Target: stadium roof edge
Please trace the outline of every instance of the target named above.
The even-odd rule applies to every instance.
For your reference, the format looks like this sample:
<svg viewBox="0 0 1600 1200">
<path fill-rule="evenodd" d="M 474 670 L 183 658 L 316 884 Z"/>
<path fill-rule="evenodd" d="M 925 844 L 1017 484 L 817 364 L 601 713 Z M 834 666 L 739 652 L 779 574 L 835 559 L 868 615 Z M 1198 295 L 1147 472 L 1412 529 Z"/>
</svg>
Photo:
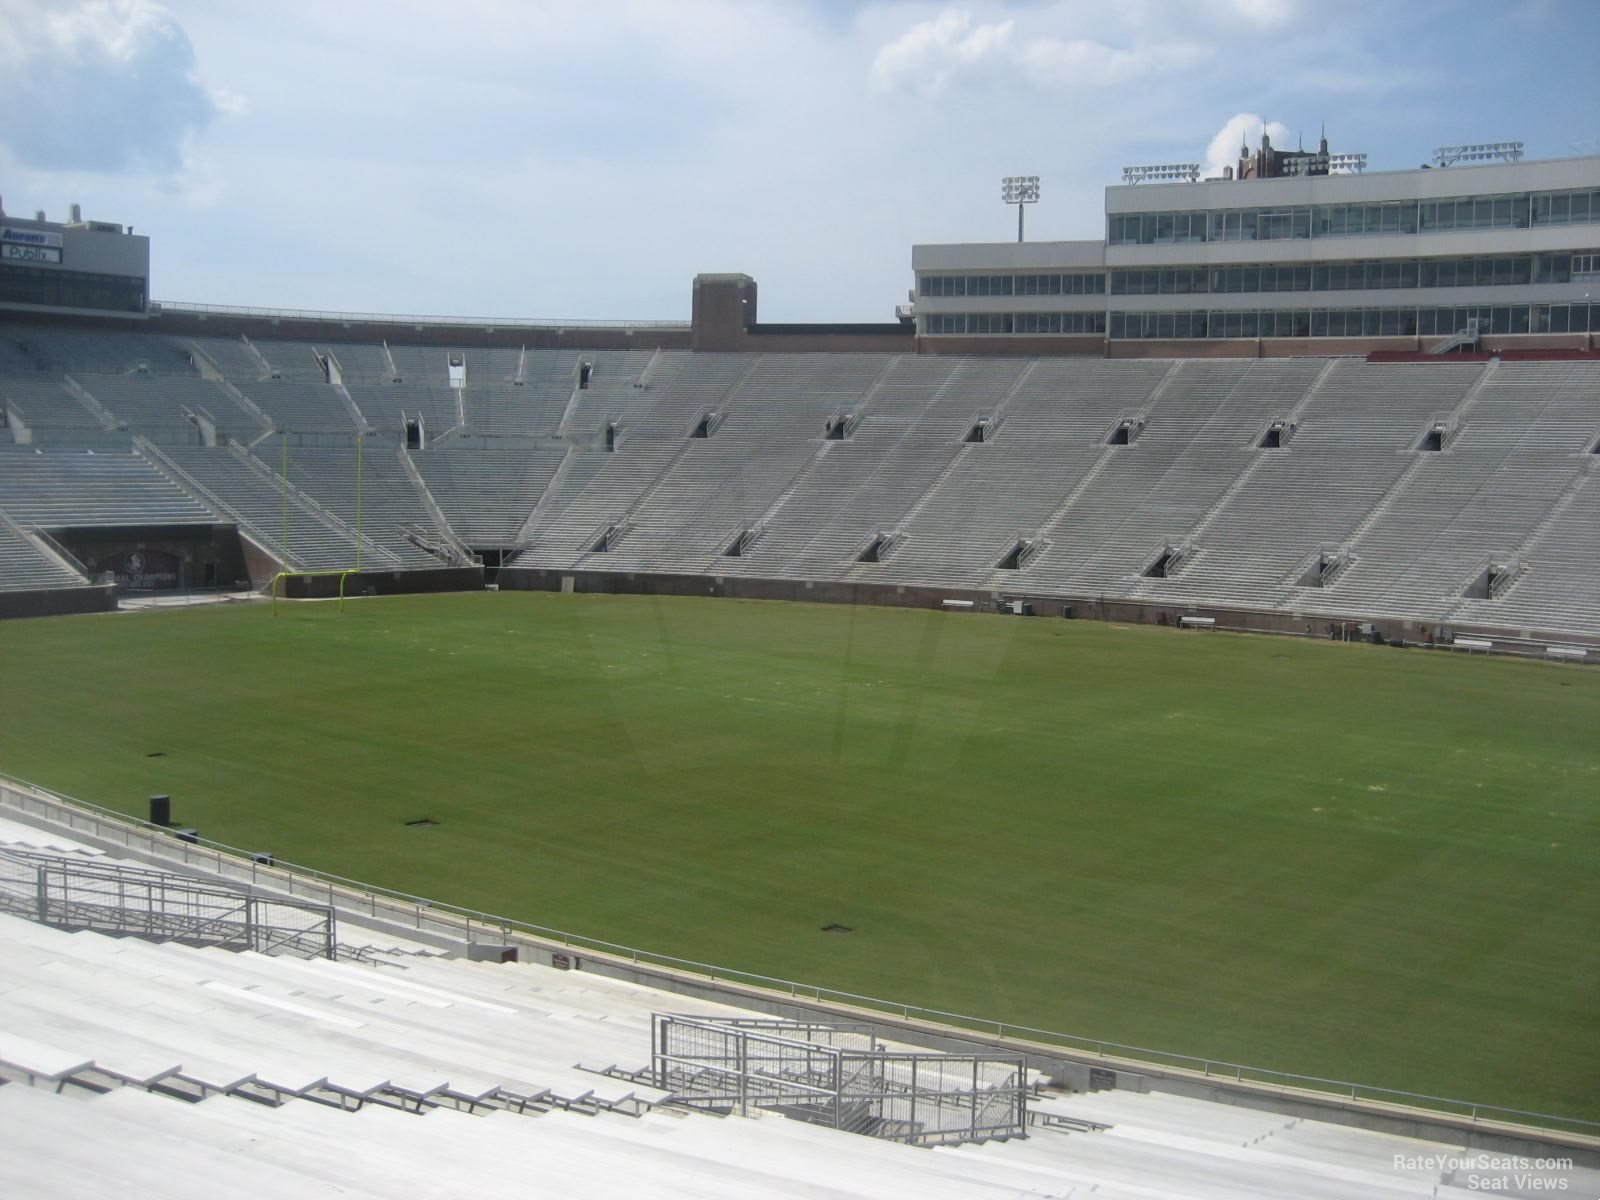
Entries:
<svg viewBox="0 0 1600 1200">
<path fill-rule="evenodd" d="M 574 319 L 558 318 L 491 317 L 283 309 L 159 300 L 151 305 L 150 314 L 175 314 L 199 316 L 245 317 L 278 320 L 311 321 L 345 324 L 443 326 L 481 328 L 598 329 L 689 330 L 690 321 Z"/>
</svg>

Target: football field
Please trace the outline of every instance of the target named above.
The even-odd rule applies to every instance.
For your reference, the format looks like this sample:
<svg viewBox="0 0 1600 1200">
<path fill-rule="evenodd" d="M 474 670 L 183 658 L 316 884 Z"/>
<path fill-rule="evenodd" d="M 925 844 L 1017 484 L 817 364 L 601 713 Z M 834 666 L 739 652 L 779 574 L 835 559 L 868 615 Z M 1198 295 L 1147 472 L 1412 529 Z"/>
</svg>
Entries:
<svg viewBox="0 0 1600 1200">
<path fill-rule="evenodd" d="M 172 794 L 174 818 L 213 840 L 398 890 L 666 954 L 906 1003 L 1161 1050 L 1568 1116 L 1600 1119 L 1600 671 L 1349 644 L 936 612 L 695 599 L 498 593 L 306 604 L 246 605 L 0 622 L 0 771 L 142 818 L 150 792 Z"/>
</svg>

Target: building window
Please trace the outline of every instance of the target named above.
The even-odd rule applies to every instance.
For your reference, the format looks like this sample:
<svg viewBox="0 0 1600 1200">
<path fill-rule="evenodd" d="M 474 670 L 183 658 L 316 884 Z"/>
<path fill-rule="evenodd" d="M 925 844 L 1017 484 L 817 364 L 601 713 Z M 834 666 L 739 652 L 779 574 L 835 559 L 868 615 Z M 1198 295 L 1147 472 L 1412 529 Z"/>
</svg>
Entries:
<svg viewBox="0 0 1600 1200">
<path fill-rule="evenodd" d="M 1099 311 L 1087 312 L 1069 312 L 926 314 L 923 318 L 923 333 L 929 335 L 987 335 L 1008 334 L 1103 335 L 1106 330 L 1106 315 Z"/>
<path fill-rule="evenodd" d="M 1070 274 L 1034 273 L 1011 275 L 921 275 L 918 284 L 918 294 L 924 297 L 941 298 L 972 296 L 1051 295 L 1072 295 L 1105 294 L 1107 278 L 1103 272 L 1079 272 Z"/>
<path fill-rule="evenodd" d="M 46 306 L 124 312 L 143 312 L 146 307 L 145 282 L 142 278 L 43 268 L 0 266 L 0 302 Z"/>
<path fill-rule="evenodd" d="M 1471 319 L 1478 319 L 1486 333 L 1511 334 L 1534 332 L 1583 332 L 1600 318 L 1600 303 L 1564 305 L 1510 305 L 1427 308 L 1400 307 L 1384 308 L 1221 310 L 1170 313 L 1112 312 L 1108 320 L 1111 339 L 1278 338 L 1319 337 L 1446 337 L 1466 328 Z"/>
<path fill-rule="evenodd" d="M 1198 242 L 1262 241 L 1353 236 L 1384 236 L 1475 229 L 1508 228 L 1600 222 L 1600 191 L 1582 191 L 1462 197 L 1428 201 L 1398 201 L 1291 208 L 1129 213 L 1108 215 L 1107 240 L 1110 245 L 1140 245 Z"/>
</svg>

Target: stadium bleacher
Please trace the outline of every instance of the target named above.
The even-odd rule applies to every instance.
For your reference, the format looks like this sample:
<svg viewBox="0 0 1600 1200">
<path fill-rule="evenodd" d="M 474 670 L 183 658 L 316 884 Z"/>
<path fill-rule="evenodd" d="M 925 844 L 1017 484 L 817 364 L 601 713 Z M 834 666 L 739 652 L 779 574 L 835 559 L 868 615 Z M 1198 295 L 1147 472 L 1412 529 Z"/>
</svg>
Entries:
<svg viewBox="0 0 1600 1200">
<path fill-rule="evenodd" d="M 535 449 L 453 449 L 408 453 L 411 460 L 458 537 L 468 545 L 482 549 L 508 549 L 517 546 L 518 534 L 562 466 L 567 452 L 557 448 Z"/>
<path fill-rule="evenodd" d="M 27 881 L 14 872 L 1 878 L 0 975 L 0 1109 L 8 1134 L 0 1181 L 6 1196 L 89 1197 L 114 1185 L 119 1195 L 177 1197 L 283 1190 L 290 1195 L 390 1196 L 426 1180 L 430 1195 L 474 1197 L 529 1187 L 576 1195 L 779 1197 L 1049 1197 L 1234 1198 L 1242 1195 L 1347 1198 L 1455 1197 L 1476 1194 L 1465 1177 L 1473 1152 L 1461 1147 L 1158 1091 L 1061 1092 L 1035 1077 L 1028 1136 L 923 1149 L 810 1124 L 770 1109 L 722 1117 L 689 1110 L 650 1072 L 654 1013 L 691 1011 L 702 1019 L 751 1019 L 752 1011 L 580 970 L 463 960 L 340 913 L 340 958 L 265 954 L 59 928 L 14 915 Z M 92 843 L 0 816 L 0 858 L 13 865 L 48 860 L 100 870 L 118 861 Z M 1593 1186 L 1600 1172 L 1572 1164 L 1543 1172 L 1568 1187 Z"/>
<path fill-rule="evenodd" d="M 86 582 L 84 578 L 0 512 L 0 591 L 24 591 L 78 586 Z"/>
<path fill-rule="evenodd" d="M 144 457 L 126 448 L 116 452 L 15 447 L 0 450 L 0 510 L 25 527 L 45 528 L 208 524 L 217 521 L 213 512 L 168 480 Z"/>
<path fill-rule="evenodd" d="M 297 568 L 307 570 L 345 568 L 357 561 L 355 530 L 290 483 L 287 505 L 280 476 L 275 477 L 272 467 L 237 447 L 147 447 L 146 454 L 175 480 L 207 498 L 209 505 L 252 536 L 257 544 Z M 437 566 L 439 560 L 416 547 L 391 529 L 363 529 L 365 560 L 375 569 Z"/>
<path fill-rule="evenodd" d="M 328 525 L 354 528 L 354 495 L 339 454 L 364 425 L 381 474 L 406 438 L 401 416 L 424 418 L 428 446 L 408 452 L 423 491 L 405 467 L 371 493 L 384 526 L 424 526 L 522 568 L 678 573 L 1107 598 L 1157 608 L 1211 607 L 1308 616 L 1600 637 L 1600 572 L 1593 518 L 1600 365 L 1591 361 L 1375 363 L 1355 359 L 1165 360 L 447 348 L 368 342 L 179 338 L 26 327 L 0 338 L 0 388 L 12 444 L 113 451 L 131 434 L 175 451 L 175 460 L 233 468 L 205 446 L 197 412 L 212 422 L 218 453 L 230 438 L 248 447 L 272 428 L 298 450 L 294 480 L 322 511 L 306 528 L 308 561 L 331 565 L 354 552 L 350 532 L 315 550 Z M 254 499 L 209 506 L 224 523 L 254 504 L 259 534 L 275 501 L 253 480 Z M 423 566 L 423 552 L 385 528 L 379 557 L 399 568 Z M 2 508 L 23 528 L 38 522 L 26 490 L 1 486 Z M 332 354 L 344 383 L 328 383 L 319 357 Z M 465 372 L 451 387 L 452 356 Z M 378 488 L 401 506 L 386 512 Z"/>
</svg>

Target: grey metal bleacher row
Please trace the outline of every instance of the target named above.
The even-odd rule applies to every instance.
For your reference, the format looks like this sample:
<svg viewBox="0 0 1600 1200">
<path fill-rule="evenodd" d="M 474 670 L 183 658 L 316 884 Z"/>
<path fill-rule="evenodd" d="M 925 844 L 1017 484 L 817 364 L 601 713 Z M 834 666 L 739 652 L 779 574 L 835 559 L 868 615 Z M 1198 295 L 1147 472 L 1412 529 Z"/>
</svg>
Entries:
<svg viewBox="0 0 1600 1200">
<path fill-rule="evenodd" d="M 1431 418 L 1448 415 L 1483 375 L 1481 364 L 1432 365 L 1422 373 L 1346 360 L 1334 363 L 1298 408 L 1298 427 L 1287 448 L 1253 453 L 1254 463 L 1218 500 L 1217 504 L 1190 532 L 1196 551 L 1180 573 L 1150 582 L 1136 578 L 1140 563 L 1125 563 L 1124 589 L 1151 600 L 1243 604 L 1257 596 L 1269 606 L 1295 605 L 1297 566 L 1321 546 L 1341 546 L 1350 540 L 1415 462 L 1410 453 Z"/>
<path fill-rule="evenodd" d="M 562 510 L 549 509 L 531 531 L 531 562 L 570 566 L 590 552 L 596 536 L 609 526 L 625 519 L 641 498 L 690 447 L 692 427 L 701 415 L 718 407 L 737 383 L 754 368 L 751 356 L 721 355 L 703 363 L 687 353 L 657 356 L 649 386 L 636 388 L 628 378 L 607 380 L 603 374 L 595 376 L 588 390 L 577 392 L 567 423 L 574 441 L 599 441 L 606 421 L 619 421 L 623 427 L 614 451 L 597 460 L 599 470 Z"/>
<path fill-rule="evenodd" d="M 199 411 L 214 420 L 221 436 L 231 435 L 246 438 L 264 432 L 255 416 L 237 404 L 229 393 L 210 380 L 176 376 L 103 375 L 85 377 L 87 381 L 78 381 L 87 393 L 118 420 L 119 426 L 147 433 L 166 428 L 191 429 L 192 425 L 185 411 Z"/>
<path fill-rule="evenodd" d="M 347 384 L 347 390 L 370 426 L 379 430 L 399 431 L 403 417 L 414 418 L 422 416 L 428 437 L 433 438 L 459 425 L 458 395 L 446 384 L 413 383 L 408 377 L 403 384 Z"/>
<path fill-rule="evenodd" d="M 25 591 L 80 586 L 88 581 L 38 543 L 0 510 L 0 591 Z"/>
<path fill-rule="evenodd" d="M 0 376 L 0 392 L 39 446 L 102 444 L 116 421 L 163 442 L 196 440 L 183 410 L 200 408 L 250 442 L 262 423 L 220 384 L 198 380 L 187 359 L 196 346 L 295 442 L 338 446 L 358 422 L 344 389 L 322 382 L 317 353 L 334 353 L 381 440 L 399 441 L 398 413 L 423 413 L 432 435 L 466 417 L 446 443 L 459 458 L 414 457 L 440 508 L 486 548 L 526 547 L 517 561 L 529 565 L 866 581 L 1235 606 L 1600 632 L 1592 509 L 1600 367 L 1592 362 L 1372 364 L 1356 360 L 1167 361 L 545 350 L 463 350 L 467 386 L 459 393 L 440 384 L 448 349 L 359 343 L 183 339 L 28 328 L 7 333 L 7 362 L 34 367 Z M 1494 561 L 1512 565 L 1516 580 L 1490 600 L 1467 598 L 1468 583 Z M 352 496 L 305 477 L 336 525 L 353 526 Z M 1349 565 L 1320 587 L 1306 585 L 1305 563 L 1333 550 Z M 1292 435 L 1278 451 L 1257 448 L 1262 426 L 1293 417 Z M 1155 579 L 1142 574 L 1159 553 L 1182 546 L 1182 568 Z M 470 463 L 502 437 L 530 457 Z M 1107 432 L 1123 418 L 1142 423 L 1129 446 L 1106 446 Z M 883 534 L 895 540 L 881 562 L 857 562 L 866 543 Z M 1448 430 L 1440 453 L 1417 450 L 1423 432 L 1437 423 Z M 1035 548 L 1018 571 L 996 565 L 1024 538 Z M 62 365 L 86 371 L 81 397 L 63 385 Z M 129 361 L 158 362 L 173 373 L 124 374 Z M 978 418 L 992 422 L 984 442 L 963 441 Z M 846 421 L 847 440 L 825 440 L 825 422 Z M 265 364 L 299 364 L 279 379 L 261 378 Z M 587 388 L 575 387 L 579 362 L 592 365 Z M 593 549 L 604 533 L 624 527 L 603 553 Z M 712 437 L 690 433 L 710 413 Z"/>
<path fill-rule="evenodd" d="M 719 419 L 714 437 L 690 440 L 683 452 L 656 481 L 624 541 L 608 562 L 621 569 L 705 570 L 738 525 L 765 511 L 817 452 L 829 416 L 850 411 L 887 367 L 882 355 L 762 355 L 716 404 L 707 406 Z"/>
<path fill-rule="evenodd" d="M 269 366 L 245 337 L 191 337 L 185 341 L 207 359 L 225 379 L 236 384 L 260 380 L 271 375 Z"/>
<path fill-rule="evenodd" d="M 1036 1107 L 1085 1134 L 1042 1130 L 1025 1139 L 923 1151 L 774 1116 L 714 1118 L 651 1108 L 665 1093 L 580 1068 L 641 1061 L 648 1053 L 650 1013 L 682 1001 L 637 985 L 548 968 L 411 957 L 389 967 L 276 958 L 63 932 L 0 915 L 0 1078 L 0 1117 L 8 1133 L 0 1186 L 8 1197 L 101 1195 L 113 1180 L 119 1195 L 210 1198 L 262 1193 L 473 1197 L 526 1190 L 531 1167 L 542 1191 L 585 1195 L 850 1198 L 914 1195 L 932 1200 L 1076 1194 L 1155 1200 L 1292 1195 L 1310 1200 L 1390 1200 L 1471 1195 L 1428 1160 L 1461 1153 L 1442 1145 L 1170 1095 L 1115 1091 L 1035 1100 Z M 1573 1188 L 1592 1188 L 1594 1172 L 1572 1167 L 1562 1176 Z M 516 1098 L 541 1117 L 518 1117 Z M 706 1003 L 705 1015 L 740 1013 Z"/>
<path fill-rule="evenodd" d="M 1382 519 L 1352 545 L 1358 561 L 1328 592 L 1374 613 L 1440 618 L 1462 605 L 1462 588 L 1489 561 L 1511 563 L 1563 497 L 1580 489 L 1595 457 L 1584 454 L 1596 418 L 1594 397 L 1600 377 L 1593 364 L 1512 363 L 1494 368 L 1444 451 L 1423 456 L 1423 466 L 1391 500 Z M 1572 578 L 1561 589 L 1571 600 L 1593 599 L 1594 588 Z M 1582 537 L 1569 544 L 1582 557 Z M 1547 579 L 1526 590 L 1536 593 Z"/>
<path fill-rule="evenodd" d="M 1438 575 L 1432 591 L 1396 605 L 1389 600 L 1396 586 L 1395 558 L 1381 549 L 1386 541 L 1420 550 L 1419 538 L 1405 532 L 1415 497 L 1437 488 L 1438 495 L 1425 503 L 1434 514 L 1451 505 L 1452 475 L 1484 480 L 1497 459 L 1493 435 L 1481 441 L 1489 456 L 1472 456 L 1471 413 L 1489 389 L 1489 374 L 1481 364 L 1431 365 L 1421 373 L 1410 367 L 1339 363 L 1307 407 L 1299 430 L 1286 450 L 1267 454 L 1245 487 L 1211 517 L 1193 564 L 1173 578 L 1145 584 L 1139 594 L 1243 604 L 1255 601 L 1316 612 L 1356 605 L 1349 610 L 1432 618 L 1460 598 L 1470 565 L 1448 582 Z M 1320 546 L 1350 551 L 1354 564 L 1327 588 L 1303 588 L 1295 576 L 1302 561 Z M 1414 450 L 1426 425 L 1465 412 L 1467 425 L 1453 432 L 1451 445 L 1439 456 Z M 1475 554 L 1491 553 L 1489 538 Z"/>
<path fill-rule="evenodd" d="M 276 429 L 306 432 L 335 432 L 354 435 L 357 427 L 336 386 L 322 382 L 284 378 L 238 385 L 241 392 L 273 419 Z"/>
<path fill-rule="evenodd" d="M 569 399 L 571 388 L 570 380 L 551 380 L 548 387 L 516 386 L 506 382 L 488 383 L 470 381 L 462 396 L 466 429 L 473 434 L 494 437 L 553 437 Z"/>
<path fill-rule="evenodd" d="M 1321 370 L 1318 364 L 1253 363 L 1244 370 L 1229 370 L 1226 364 L 1178 363 L 1142 407 L 1148 421 L 1145 431 L 1128 447 L 1104 447 L 1099 469 L 1040 532 L 1051 543 L 1029 572 L 1063 590 L 1124 595 L 1135 588 L 1140 572 L 1167 544 L 1189 541 L 1217 502 L 1250 468 L 1258 452 L 1251 441 L 1271 416 L 1293 410 Z M 1097 440 L 1102 443 L 1115 416 L 1102 407 Z"/>
<path fill-rule="evenodd" d="M 820 430 L 811 435 L 820 442 L 812 456 L 765 508 L 746 517 L 761 528 L 760 540 L 753 546 L 754 556 L 718 561 L 718 568 L 731 574 L 798 573 L 804 569 L 794 561 L 837 519 L 868 527 L 829 534 L 831 541 L 845 544 L 844 560 L 859 541 L 898 517 L 898 512 L 868 511 L 862 490 L 881 474 L 905 479 L 908 472 L 939 470 L 958 452 L 952 440 L 937 436 L 930 453 L 916 454 L 918 441 L 909 437 L 913 426 L 930 411 L 936 411 L 943 392 L 962 371 L 966 360 L 924 360 L 898 355 L 884 363 L 882 371 L 866 386 L 853 408 L 854 425 L 848 440 L 823 441 Z M 953 430 L 964 424 L 979 400 L 968 395 L 955 400 L 952 411 L 966 415 L 955 419 Z M 909 457 L 889 466 L 887 459 L 904 444 Z M 851 410 L 840 404 L 841 414 Z"/>
<path fill-rule="evenodd" d="M 359 531 L 382 544 L 397 548 L 407 543 L 406 531 L 418 531 L 433 539 L 451 539 L 451 530 L 438 526 L 429 507 L 407 473 L 399 457 L 405 452 L 392 445 L 370 439 L 363 441 L 359 461 L 356 446 L 332 448 L 291 446 L 288 457 L 290 482 L 323 507 L 354 527 L 359 519 Z"/>
<path fill-rule="evenodd" d="M 272 339 L 254 339 L 251 343 L 255 351 L 268 365 L 267 378 L 287 382 L 310 383 L 326 383 L 327 375 L 320 358 L 323 351 L 321 347 L 308 342 Z M 343 363 L 345 346 L 336 344 L 333 349 Z M 232 379 L 237 384 L 243 385 L 247 379 Z"/>
<path fill-rule="evenodd" d="M 0 338 L 17 349 L 19 357 L 37 369 L 59 371 L 74 370 L 96 373 L 120 374 L 142 369 L 158 374 L 193 375 L 197 373 L 188 351 L 180 339 L 149 333 L 69 330 L 37 325 L 8 328 Z"/>
<path fill-rule="evenodd" d="M 37 372 L 28 374 L 0 374 L 0 412 L 8 406 L 19 412 L 28 427 L 34 429 L 98 430 L 105 427 L 102 419 L 67 388 L 59 374 Z"/>
<path fill-rule="evenodd" d="M 287 503 L 281 479 L 274 479 L 272 468 L 235 447 L 145 447 L 145 453 L 178 481 L 213 500 L 267 551 L 279 556 L 288 566 L 311 570 L 353 568 L 358 558 L 355 531 L 290 484 Z M 439 566 L 439 560 L 398 537 L 366 537 L 361 564 L 376 569 Z"/>
<path fill-rule="evenodd" d="M 478 347 L 467 350 L 456 351 L 462 356 L 466 382 L 469 388 L 477 384 L 510 383 L 516 379 L 519 368 L 523 367 L 529 352 L 522 348 L 498 347 Z"/>
<path fill-rule="evenodd" d="M 213 511 L 170 482 L 143 457 L 129 450 L 97 451 L 12 447 L 0 449 L 0 507 L 22 526 L 42 528 L 215 524 L 221 519 Z"/>
<path fill-rule="evenodd" d="M 559 448 L 539 449 L 445 449 L 410 453 L 410 458 L 458 537 L 473 548 L 510 548 L 517 544 L 517 533 L 560 468 L 565 452 Z"/>
<path fill-rule="evenodd" d="M 927 382 L 901 389 L 896 365 L 862 401 L 853 438 L 832 445 L 796 429 L 813 450 L 798 470 L 785 426 L 775 421 L 768 437 L 716 445 L 740 411 L 740 396 L 768 371 L 764 364 L 730 394 L 727 423 L 708 441 L 686 443 L 683 423 L 695 410 L 674 410 L 675 424 L 636 423 L 630 462 L 608 462 L 574 504 L 546 523 L 522 561 L 535 565 L 608 567 L 1036 589 L 1190 602 L 1315 609 L 1319 605 L 1418 617 L 1485 607 L 1461 596 L 1475 562 L 1492 553 L 1512 555 L 1568 492 L 1579 498 L 1597 391 L 1593 365 L 1504 364 L 1491 384 L 1483 364 L 1372 365 L 1355 361 L 1135 364 L 1052 361 L 1005 396 L 1007 364 L 914 364 Z M 1302 588 L 1296 567 L 1319 549 L 1353 544 L 1355 567 L 1326 590 Z M 994 563 L 1017 536 L 1044 538 L 1046 547 L 1023 572 L 998 572 Z M 1137 409 L 1148 427 L 1129 448 L 1103 449 L 1100 441 L 1114 417 Z M 1193 542 L 1185 569 L 1159 581 L 1140 574 L 1164 545 Z M 957 444 L 963 425 L 998 404 L 1005 420 L 992 443 Z M 857 565 L 851 558 L 873 534 L 904 524 L 887 562 Z M 1265 423 L 1294 411 L 1296 428 L 1286 448 L 1265 453 L 1255 444 Z M 1577 584 L 1566 625 L 1593 629 L 1587 576 L 1546 572 Z M 1427 425 L 1449 421 L 1451 445 L 1438 457 L 1414 450 Z M 1434 515 L 1454 513 L 1450 536 L 1407 528 L 1418 503 Z M 592 553 L 594 535 L 619 519 L 630 528 L 605 556 Z M 759 537 L 737 559 L 718 556 L 739 530 L 759 527 Z M 816 416 L 802 401 L 791 409 L 802 422 Z"/>
<path fill-rule="evenodd" d="M 908 583 L 951 584 L 984 579 L 1018 540 L 1049 537 L 1067 501 L 1082 496 L 1088 475 L 1104 457 L 1134 470 L 1151 462 L 1153 436 L 1134 453 L 1112 452 L 1103 447 L 1107 430 L 1122 412 L 1146 407 L 1151 393 L 1170 372 L 1169 364 L 1140 364 L 1142 371 L 1108 372 L 1104 363 L 1066 361 L 1044 362 L 1019 384 L 1003 411 L 1003 424 L 994 440 L 965 447 L 940 485 L 903 525 L 903 539 L 887 563 L 856 568 L 856 578 L 904 578 Z M 1179 419 L 1168 419 L 1161 426 L 1188 429 Z M 1225 388 L 1244 369 L 1241 365 L 1228 373 Z M 1075 511 L 1073 529 L 1079 528 L 1082 511 Z M 1125 511 L 1122 500 L 1109 511 Z"/>
<path fill-rule="evenodd" d="M 473 433 L 491 436 L 554 437 L 573 394 L 580 361 L 594 364 L 591 386 L 597 399 L 615 393 L 617 383 L 630 387 L 651 356 L 632 352 L 557 350 L 527 350 L 519 353 L 516 364 L 492 359 L 493 365 L 481 371 L 478 366 L 479 351 L 466 353 L 466 387 L 462 396 L 467 428 Z M 519 365 L 522 372 L 521 384 L 514 382 Z"/>
</svg>

